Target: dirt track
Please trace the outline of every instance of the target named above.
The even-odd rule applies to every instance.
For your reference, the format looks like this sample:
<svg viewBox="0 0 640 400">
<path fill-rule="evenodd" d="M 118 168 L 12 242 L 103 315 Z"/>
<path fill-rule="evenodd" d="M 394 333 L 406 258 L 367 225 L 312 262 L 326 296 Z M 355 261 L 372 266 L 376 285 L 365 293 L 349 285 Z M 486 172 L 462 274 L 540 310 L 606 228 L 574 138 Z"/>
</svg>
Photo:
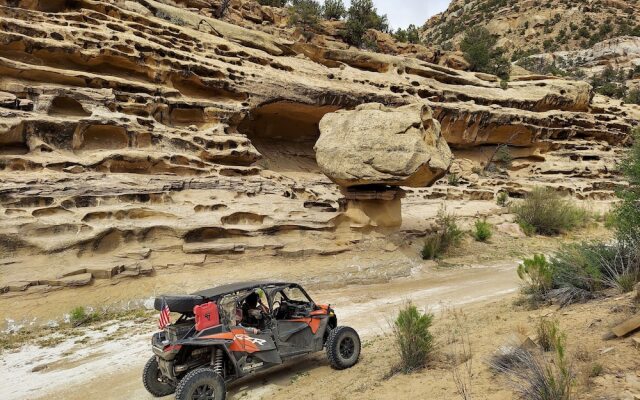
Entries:
<svg viewBox="0 0 640 400">
<path fill-rule="evenodd" d="M 150 355 L 149 342 L 150 333 L 153 329 L 153 321 L 148 321 L 142 326 L 131 323 L 132 328 L 124 329 L 117 325 L 94 333 L 94 340 L 88 340 L 92 345 L 77 344 L 64 342 L 55 347 L 39 349 L 30 345 L 15 353 L 9 353 L 0 357 L 0 363 L 9 373 L 0 383 L 0 392 L 8 395 L 5 399 L 46 398 L 83 399 L 97 397 L 104 399 L 151 399 L 142 386 L 140 376 L 143 364 Z M 400 278 L 384 284 L 354 285 L 333 289 L 311 291 L 311 295 L 319 302 L 330 302 L 337 309 L 340 322 L 356 328 L 364 338 L 371 337 L 386 330 L 390 318 L 399 305 L 410 299 L 420 307 L 435 311 L 446 305 L 462 305 L 496 299 L 516 291 L 518 283 L 514 269 L 517 262 L 513 262 L 488 267 L 481 266 L 420 272 L 408 278 Z M 280 387 L 295 384 L 295 376 L 313 370 L 329 368 L 319 354 L 279 368 L 275 372 L 247 379 L 230 387 L 230 394 L 237 398 L 240 392 L 245 399 L 258 399 L 267 393 L 273 394 Z M 46 363 L 47 368 L 40 372 L 31 372 L 33 367 Z M 123 332 L 137 332 L 127 337 Z M 22 382 L 18 387 L 14 382 Z"/>
</svg>

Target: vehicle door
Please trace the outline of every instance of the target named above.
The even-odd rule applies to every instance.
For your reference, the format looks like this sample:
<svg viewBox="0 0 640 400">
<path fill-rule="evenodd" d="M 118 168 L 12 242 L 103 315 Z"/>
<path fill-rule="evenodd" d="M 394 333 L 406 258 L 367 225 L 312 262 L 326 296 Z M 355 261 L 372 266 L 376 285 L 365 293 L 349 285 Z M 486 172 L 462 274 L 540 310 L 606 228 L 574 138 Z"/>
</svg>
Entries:
<svg viewBox="0 0 640 400">
<path fill-rule="evenodd" d="M 307 353 L 314 350 L 314 332 L 317 328 L 314 321 L 306 310 L 312 310 L 314 306 L 312 300 L 297 285 L 280 289 L 274 292 L 271 297 L 270 307 L 272 314 L 272 318 L 274 329 L 274 337 L 282 357 L 292 356 Z M 311 328 L 313 323 L 315 329 Z"/>
<path fill-rule="evenodd" d="M 246 293 L 241 294 L 235 294 L 226 296 L 220 300 L 221 317 L 230 330 L 219 334 L 216 337 L 227 339 L 232 341 L 229 347 L 229 350 L 240 364 L 242 371 L 246 373 L 261 367 L 262 363 L 271 364 L 280 364 L 282 361 L 272 331 L 268 329 L 262 330 L 238 325 L 237 313 L 241 300 Z"/>
</svg>

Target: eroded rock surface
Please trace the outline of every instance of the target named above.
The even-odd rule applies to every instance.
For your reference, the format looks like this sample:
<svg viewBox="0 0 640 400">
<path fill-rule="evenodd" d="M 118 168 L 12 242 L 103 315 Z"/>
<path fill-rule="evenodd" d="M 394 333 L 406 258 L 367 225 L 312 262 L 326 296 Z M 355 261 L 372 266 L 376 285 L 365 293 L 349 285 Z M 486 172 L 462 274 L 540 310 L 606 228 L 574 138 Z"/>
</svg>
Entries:
<svg viewBox="0 0 640 400">
<path fill-rule="evenodd" d="M 377 185 L 421 187 L 430 186 L 448 171 L 453 156 L 440 131 L 440 123 L 433 119 L 430 108 L 419 103 L 397 108 L 389 108 L 375 103 L 358 106 L 352 111 L 340 111 L 325 115 L 320 122 L 320 137 L 315 146 L 318 165 L 327 176 L 342 187 Z"/>
<path fill-rule="evenodd" d="M 325 115 L 374 102 L 392 108 L 424 103 L 433 110 L 432 134 L 438 124 L 456 159 L 454 167 L 460 179 L 457 187 L 440 180 L 431 188 L 411 188 L 403 204 L 421 213 L 409 213 L 398 230 L 401 236 L 430 229 L 422 215 L 443 200 L 491 200 L 501 189 L 517 197 L 534 185 L 548 185 L 581 199 L 610 199 L 620 179 L 613 166 L 640 115 L 639 110 L 593 97 L 589 84 L 540 76 L 520 76 L 504 90 L 496 77 L 448 68 L 437 63 L 461 67 L 453 55 L 439 56 L 422 48 L 390 49 L 387 55 L 351 48 L 337 38 L 338 24 L 324 24 L 321 33 L 308 40 L 288 25 L 281 12 L 250 1 L 234 1 L 225 22 L 214 17 L 212 2 L 196 0 L 166 1 L 146 0 L 0 1 L 0 293 L 40 293 L 63 287 L 52 284 L 99 284 L 123 277 L 141 277 L 166 270 L 216 265 L 223 256 L 243 263 L 255 254 L 299 257 L 309 254 L 328 255 L 349 250 L 378 236 L 364 214 L 361 224 L 344 218 L 342 192 L 320 172 L 313 148 L 320 135 L 320 122 Z M 376 181 L 416 185 L 429 183 L 447 169 L 446 161 L 434 163 L 420 147 L 415 160 L 398 158 L 390 173 L 383 162 L 375 166 Z M 482 173 L 497 144 L 510 144 L 513 166 L 497 174 Z M 395 222 L 399 208 L 390 209 L 381 220 Z M 416 111 L 412 119 L 419 124 L 426 120 Z M 427 164 L 431 170 L 414 172 Z"/>
</svg>

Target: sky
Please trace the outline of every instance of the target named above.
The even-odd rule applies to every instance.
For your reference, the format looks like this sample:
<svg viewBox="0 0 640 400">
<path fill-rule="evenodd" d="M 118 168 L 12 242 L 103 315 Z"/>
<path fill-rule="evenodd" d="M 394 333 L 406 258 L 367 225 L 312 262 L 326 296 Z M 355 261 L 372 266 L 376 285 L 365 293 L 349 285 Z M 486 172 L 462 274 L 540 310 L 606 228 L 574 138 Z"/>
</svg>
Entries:
<svg viewBox="0 0 640 400">
<path fill-rule="evenodd" d="M 414 24 L 421 27 L 431 16 L 443 11 L 448 7 L 450 0 L 373 0 L 379 14 L 387 14 L 391 26 L 394 30 L 398 28 L 405 28 L 410 24 Z M 348 7 L 350 3 L 350 0 L 345 0 L 345 6 Z"/>
</svg>

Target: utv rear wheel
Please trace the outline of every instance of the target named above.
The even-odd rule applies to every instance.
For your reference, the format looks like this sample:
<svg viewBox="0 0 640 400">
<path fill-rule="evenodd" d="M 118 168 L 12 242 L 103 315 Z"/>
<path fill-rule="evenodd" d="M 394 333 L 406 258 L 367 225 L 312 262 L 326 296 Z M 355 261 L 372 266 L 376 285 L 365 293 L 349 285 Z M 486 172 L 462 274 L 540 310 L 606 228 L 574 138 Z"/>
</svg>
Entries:
<svg viewBox="0 0 640 400">
<path fill-rule="evenodd" d="M 226 389 L 224 381 L 222 377 L 210 368 L 198 368 L 185 375 L 180 382 L 176 390 L 176 400 L 224 400 L 226 397 Z"/>
<path fill-rule="evenodd" d="M 155 397 L 161 397 L 169 395 L 175 392 L 175 388 L 171 385 L 162 381 L 161 379 L 162 375 L 159 369 L 158 363 L 155 356 L 150 358 L 146 364 L 143 371 L 143 384 L 146 390 Z"/>
<path fill-rule="evenodd" d="M 326 344 L 327 357 L 332 368 L 339 370 L 350 368 L 358 362 L 361 350 L 361 344 L 359 336 L 355 330 L 349 327 L 339 326 L 330 332 Z"/>
</svg>

